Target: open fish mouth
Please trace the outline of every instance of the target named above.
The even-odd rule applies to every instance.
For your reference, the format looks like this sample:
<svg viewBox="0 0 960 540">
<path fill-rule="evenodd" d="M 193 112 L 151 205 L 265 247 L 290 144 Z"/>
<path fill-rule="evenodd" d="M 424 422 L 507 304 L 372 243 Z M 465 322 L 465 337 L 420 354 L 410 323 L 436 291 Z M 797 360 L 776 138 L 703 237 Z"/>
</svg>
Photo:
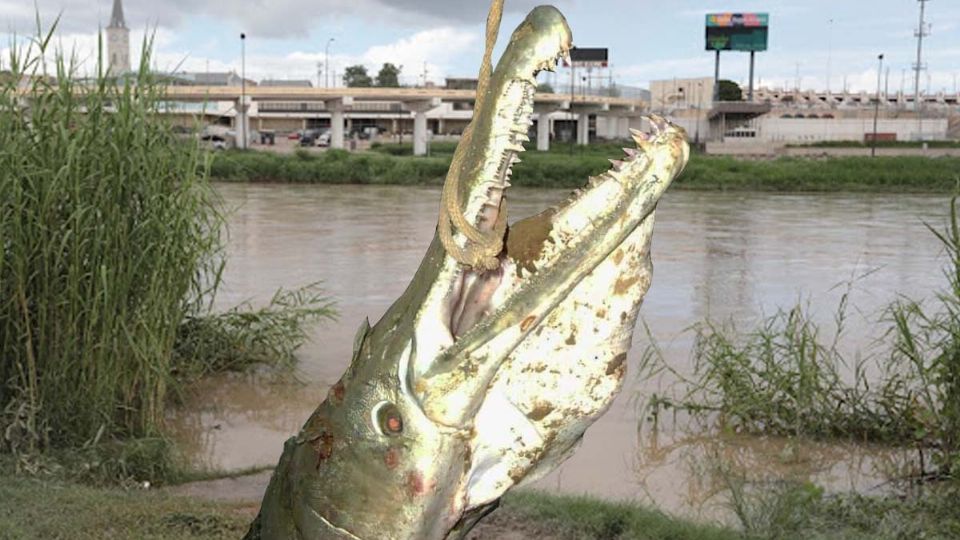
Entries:
<svg viewBox="0 0 960 540">
<path fill-rule="evenodd" d="M 508 488 L 540 477 L 569 456 L 591 423 L 604 412 L 622 385 L 630 342 L 642 299 L 651 282 L 650 245 L 657 201 L 688 161 L 689 151 L 683 130 L 656 116 L 649 117 L 649 132 L 632 131 L 633 146 L 559 205 L 507 226 L 506 199 L 512 173 L 527 142 L 539 70 L 552 69 L 571 49 L 571 33 L 562 15 L 553 7 L 536 7 L 515 31 L 496 68 L 479 89 L 474 118 L 455 153 L 444 187 L 437 233 L 408 288 L 375 325 L 364 322 L 356 336 L 351 365 L 294 439 L 288 440 L 249 538 L 460 538 L 493 507 Z"/>
</svg>

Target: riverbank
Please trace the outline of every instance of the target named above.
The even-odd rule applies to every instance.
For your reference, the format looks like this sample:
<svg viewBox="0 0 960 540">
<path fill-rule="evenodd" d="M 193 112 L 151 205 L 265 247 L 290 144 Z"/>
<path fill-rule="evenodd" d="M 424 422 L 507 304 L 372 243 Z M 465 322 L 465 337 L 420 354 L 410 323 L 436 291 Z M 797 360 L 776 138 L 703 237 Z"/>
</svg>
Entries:
<svg viewBox="0 0 960 540">
<path fill-rule="evenodd" d="M 259 508 L 259 500 L 245 500 L 228 502 L 176 495 L 163 490 L 139 489 L 97 488 L 56 480 L 11 476 L 0 481 L 0 538 L 70 538 L 74 539 L 129 538 L 165 540 L 186 538 L 235 539 L 243 535 Z M 691 523 L 651 510 L 631 505 L 604 502 L 580 497 L 557 497 L 531 492 L 521 492 L 507 497 L 500 508 L 485 520 L 470 537 L 474 539 L 488 538 L 509 539 L 627 538 L 721 540 L 740 538 L 734 529 L 715 525 Z"/>
<path fill-rule="evenodd" d="M 960 157 L 929 158 L 908 156 L 899 157 L 783 158 L 768 160 L 744 160 L 728 157 L 694 154 L 682 176 L 674 182 L 673 189 L 706 190 L 739 190 L 795 192 L 949 192 L 953 190 L 960 175 Z M 436 144 L 428 158 L 409 155 L 409 145 L 380 145 L 367 152 L 301 150 L 291 155 L 251 151 L 231 151 L 214 154 L 211 164 L 211 177 L 217 181 L 351 184 L 441 185 L 452 158 L 453 144 Z M 523 154 L 523 162 L 514 166 L 512 185 L 524 187 L 571 188 L 581 187 L 589 176 L 602 173 L 610 167 L 608 159 L 623 156 L 622 143 L 569 148 L 559 147 L 547 152 L 528 151 Z"/>
<path fill-rule="evenodd" d="M 574 496 L 557 496 L 523 490 L 506 495 L 500 507 L 484 520 L 469 537 L 473 540 L 494 538 L 504 540 L 633 539 L 678 539 L 703 540 L 824 538 L 833 539 L 955 538 L 960 532 L 960 520 L 954 507 L 955 492 L 937 492 L 911 499 L 849 495 L 826 497 L 817 487 L 807 484 L 773 484 L 741 498 L 734 509 L 740 521 L 737 527 L 692 522 L 631 503 L 619 503 Z M 240 538 L 259 508 L 258 500 L 218 501 L 173 494 L 165 490 L 145 489 L 95 488 L 54 479 L 7 476 L 0 483 L 0 538 L 69 538 L 73 539 L 128 538 L 159 540 L 194 538 L 217 540 Z"/>
</svg>

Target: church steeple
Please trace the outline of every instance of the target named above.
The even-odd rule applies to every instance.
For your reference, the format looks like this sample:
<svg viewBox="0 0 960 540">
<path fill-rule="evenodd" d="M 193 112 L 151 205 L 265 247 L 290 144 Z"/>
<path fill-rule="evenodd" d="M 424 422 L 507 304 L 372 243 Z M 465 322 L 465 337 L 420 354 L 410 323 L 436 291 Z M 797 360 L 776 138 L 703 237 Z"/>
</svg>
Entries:
<svg viewBox="0 0 960 540">
<path fill-rule="evenodd" d="M 114 0 L 113 3 L 111 18 L 108 28 L 120 28 L 125 29 L 127 28 L 125 22 L 121 0 Z"/>
<path fill-rule="evenodd" d="M 110 22 L 106 29 L 108 59 L 107 64 L 110 73 L 115 76 L 119 76 L 129 72 L 131 68 L 130 58 L 129 31 L 125 22 L 121 0 L 114 0 Z"/>
</svg>

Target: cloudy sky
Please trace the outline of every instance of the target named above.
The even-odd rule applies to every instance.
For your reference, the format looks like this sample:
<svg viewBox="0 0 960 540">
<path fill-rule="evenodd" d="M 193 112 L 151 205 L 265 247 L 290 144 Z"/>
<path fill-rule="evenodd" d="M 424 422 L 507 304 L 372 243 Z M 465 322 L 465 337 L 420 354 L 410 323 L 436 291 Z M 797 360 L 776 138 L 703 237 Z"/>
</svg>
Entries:
<svg viewBox="0 0 960 540">
<path fill-rule="evenodd" d="M 317 67 L 329 38 L 331 71 L 342 73 L 344 66 L 361 63 L 373 70 L 389 61 L 403 66 L 401 81 L 411 85 L 426 78 L 441 83 L 444 76 L 475 76 L 483 48 L 483 23 L 489 3 L 485 0 L 123 0 L 135 54 L 147 27 L 156 32 L 156 67 L 167 70 L 210 71 L 240 70 L 240 31 L 247 34 L 247 74 L 253 78 L 317 78 Z M 761 11 L 770 13 L 770 50 L 758 55 L 757 72 L 764 86 L 796 86 L 798 75 L 803 88 L 825 88 L 829 72 L 831 89 L 839 90 L 845 82 L 852 91 L 875 89 L 878 53 L 885 53 L 891 91 L 912 87 L 911 65 L 916 56 L 917 0 L 728 0 L 554 0 L 570 22 L 576 46 L 609 48 L 616 83 L 644 87 L 650 80 L 713 75 L 713 56 L 704 50 L 704 13 L 719 11 Z M 960 72 L 960 7 L 955 0 L 931 0 L 926 7 L 933 34 L 925 41 L 925 62 L 930 66 L 922 81 L 923 88 L 953 92 Z M 59 42 L 89 59 L 95 49 L 97 28 L 107 24 L 113 0 L 35 0 L 45 24 L 60 15 Z M 28 35 L 35 30 L 34 4 L 27 0 L 0 0 L 0 47 L 5 47 L 13 35 Z M 501 44 L 536 1 L 506 0 L 507 12 L 501 32 Z M 748 55 L 730 52 L 722 58 L 722 77 L 743 81 L 747 75 Z"/>
</svg>

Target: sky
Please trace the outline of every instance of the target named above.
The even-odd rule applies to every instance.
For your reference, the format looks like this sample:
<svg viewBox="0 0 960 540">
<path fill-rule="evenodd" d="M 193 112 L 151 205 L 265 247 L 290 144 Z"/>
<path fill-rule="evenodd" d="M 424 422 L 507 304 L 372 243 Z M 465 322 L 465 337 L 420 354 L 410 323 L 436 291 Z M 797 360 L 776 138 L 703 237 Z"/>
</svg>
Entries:
<svg viewBox="0 0 960 540">
<path fill-rule="evenodd" d="M 146 31 L 155 36 L 154 67 L 169 71 L 241 71 L 240 32 L 246 33 L 246 72 L 249 79 L 309 79 L 316 83 L 328 42 L 331 77 L 349 65 L 364 64 L 373 74 L 384 61 L 402 65 L 401 83 L 419 84 L 425 79 L 441 84 L 444 77 L 475 77 L 483 51 L 483 26 L 489 5 L 487 1 L 418 0 L 122 0 L 135 59 Z M 757 54 L 756 71 L 760 86 L 825 89 L 859 91 L 876 90 L 879 54 L 885 54 L 883 80 L 892 93 L 903 87 L 912 93 L 919 5 L 918 0 L 628 0 L 554 0 L 570 24 L 576 47 L 607 47 L 616 84 L 646 87 L 651 80 L 713 76 L 713 53 L 704 50 L 704 14 L 711 12 L 765 12 L 770 14 L 770 50 Z M 96 53 L 97 31 L 108 24 L 113 0 L 0 0 L 0 48 L 6 48 L 13 37 L 35 34 L 37 8 L 43 25 L 47 27 L 60 15 L 56 43 L 75 52 L 89 66 Z M 960 75 L 960 0 L 929 0 L 926 20 L 932 24 L 931 33 L 924 41 L 924 62 L 929 67 L 920 80 L 922 90 L 954 92 Z M 497 54 L 528 10 L 539 2 L 528 0 L 507 0 Z M 748 53 L 729 52 L 721 56 L 721 77 L 745 82 L 748 70 Z M 563 72 L 557 73 L 558 81 L 566 80 Z M 551 83 L 550 74 L 540 76 Z"/>
</svg>

